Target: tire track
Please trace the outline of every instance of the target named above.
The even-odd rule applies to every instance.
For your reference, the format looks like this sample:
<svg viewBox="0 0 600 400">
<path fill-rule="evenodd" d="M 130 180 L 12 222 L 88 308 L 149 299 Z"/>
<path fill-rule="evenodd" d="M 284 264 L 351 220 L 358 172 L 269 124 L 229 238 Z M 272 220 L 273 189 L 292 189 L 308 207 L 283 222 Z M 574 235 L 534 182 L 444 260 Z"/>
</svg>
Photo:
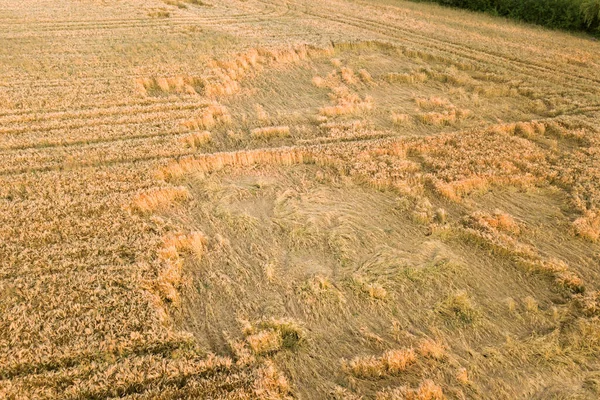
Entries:
<svg viewBox="0 0 600 400">
<path fill-rule="evenodd" d="M 443 54 L 458 56 L 467 60 L 476 62 L 485 70 L 492 66 L 505 70 L 507 75 L 514 74 L 514 70 L 519 69 L 521 75 L 540 80 L 541 76 L 532 74 L 530 70 L 535 70 L 545 75 L 544 80 L 566 88 L 572 88 L 562 81 L 558 82 L 554 79 L 558 74 L 572 86 L 575 78 L 579 83 L 577 89 L 583 94 L 597 94 L 598 90 L 591 89 L 590 87 L 600 87 L 600 79 L 591 78 L 579 75 L 573 76 L 560 70 L 551 69 L 547 67 L 529 62 L 511 58 L 498 53 L 493 53 L 458 44 L 452 41 L 438 39 L 416 33 L 411 30 L 363 18 L 361 19 L 346 15 L 342 17 L 333 17 L 333 13 L 325 14 L 306 9 L 302 13 L 314 17 L 329 21 L 352 26 L 372 32 L 402 42 L 407 42 L 417 46 L 417 50 L 424 49 L 433 49 Z"/>
<path fill-rule="evenodd" d="M 71 122 L 66 124 L 54 123 L 51 122 L 47 125 L 42 124 L 36 125 L 20 125 L 16 127 L 6 127 L 0 128 L 0 140 L 2 135 L 16 135 L 25 133 L 46 132 L 67 129 L 71 130 L 92 127 L 96 127 L 106 125 L 127 125 L 143 123 L 155 123 L 161 120 L 159 112 L 161 113 L 179 111 L 183 112 L 199 108 L 197 105 L 193 104 L 185 107 L 180 106 L 171 108 L 166 108 L 160 111 L 141 111 L 138 113 L 132 114 L 116 113 L 107 115 L 104 117 L 114 117 L 118 119 L 114 120 L 109 120 L 105 118 L 83 117 L 70 120 Z"/>
<path fill-rule="evenodd" d="M 204 25 L 220 25 L 230 23 L 242 22 L 250 20 L 260 21 L 265 18 L 276 16 L 283 16 L 289 12 L 289 8 L 285 7 L 271 7 L 268 12 L 245 13 L 221 15 L 201 15 L 190 10 L 182 11 L 183 15 L 169 17 L 161 19 L 145 18 L 102 20 L 103 21 L 93 20 L 81 21 L 37 22 L 34 29 L 15 30 L 14 26 L 23 26 L 23 22 L 5 23 L 0 23 L 0 32 L 4 31 L 12 34 L 4 37 L 8 38 L 18 32 L 30 34 L 49 32 L 71 31 L 75 32 L 83 30 L 104 30 L 146 28 L 169 27 L 180 24 L 201 23 Z"/>
<path fill-rule="evenodd" d="M 5 115 L 0 115 L 0 125 L 4 125 L 12 123 L 21 123 L 42 122 L 48 120 L 54 121 L 59 120 L 85 119 L 89 118 L 114 116 L 127 114 L 132 115 L 155 112 L 161 112 L 177 110 L 186 110 L 203 107 L 211 104 L 209 100 L 203 101 L 192 101 L 188 102 L 180 100 L 175 102 L 170 99 L 162 103 L 145 105 L 138 103 L 125 103 L 121 105 L 75 110 L 57 111 L 51 111 L 41 114 L 32 110 L 26 118 L 22 116 L 27 114 Z"/>
</svg>

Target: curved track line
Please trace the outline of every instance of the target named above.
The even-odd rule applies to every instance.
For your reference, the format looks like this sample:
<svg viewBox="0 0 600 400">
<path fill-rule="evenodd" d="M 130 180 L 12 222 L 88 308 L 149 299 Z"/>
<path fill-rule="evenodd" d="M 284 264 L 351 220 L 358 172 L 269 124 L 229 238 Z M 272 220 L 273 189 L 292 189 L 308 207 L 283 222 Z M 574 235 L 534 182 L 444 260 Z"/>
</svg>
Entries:
<svg viewBox="0 0 600 400">
<path fill-rule="evenodd" d="M 560 75 L 572 85 L 574 77 L 581 82 L 577 89 L 584 93 L 597 94 L 598 90 L 592 88 L 600 86 L 600 79 L 591 78 L 583 76 L 573 76 L 560 70 L 556 70 L 540 65 L 508 57 L 499 53 L 493 53 L 458 44 L 449 40 L 438 39 L 416 33 L 414 31 L 376 21 L 356 18 L 351 16 L 334 17 L 329 14 L 323 14 L 307 9 L 303 13 L 307 15 L 330 21 L 352 26 L 385 36 L 396 40 L 411 43 L 425 49 L 434 49 L 441 53 L 462 57 L 467 60 L 474 61 L 488 68 L 493 66 L 509 71 L 509 75 L 514 73 L 515 68 L 521 69 L 520 74 L 539 80 L 541 76 L 532 74 L 531 69 L 549 75 L 543 79 L 563 87 L 567 87 L 565 83 L 556 81 L 550 77 Z"/>
</svg>

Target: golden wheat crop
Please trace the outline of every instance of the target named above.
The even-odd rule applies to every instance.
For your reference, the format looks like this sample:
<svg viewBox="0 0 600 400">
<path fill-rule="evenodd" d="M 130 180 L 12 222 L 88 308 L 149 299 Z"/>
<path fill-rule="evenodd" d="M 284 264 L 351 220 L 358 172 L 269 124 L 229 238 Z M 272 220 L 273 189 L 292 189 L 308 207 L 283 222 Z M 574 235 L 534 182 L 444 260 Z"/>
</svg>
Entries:
<svg viewBox="0 0 600 400">
<path fill-rule="evenodd" d="M 600 45 L 586 37 L 537 29 L 488 16 L 404 1 L 131 0 L 115 2 L 23 1 L 0 5 L 0 349 L 0 399 L 326 399 L 599 398 L 597 362 L 600 353 L 600 128 Z"/>
</svg>

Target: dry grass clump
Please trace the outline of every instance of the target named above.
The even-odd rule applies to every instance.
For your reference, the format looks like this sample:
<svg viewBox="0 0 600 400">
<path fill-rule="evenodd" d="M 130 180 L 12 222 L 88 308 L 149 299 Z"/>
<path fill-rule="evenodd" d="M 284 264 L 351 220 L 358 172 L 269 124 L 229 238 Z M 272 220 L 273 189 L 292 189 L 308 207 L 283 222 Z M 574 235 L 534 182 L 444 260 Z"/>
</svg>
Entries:
<svg viewBox="0 0 600 400">
<path fill-rule="evenodd" d="M 483 177 L 475 176 L 476 177 L 466 178 L 448 183 L 434 180 L 433 184 L 437 192 L 444 197 L 455 202 L 460 202 L 465 195 L 486 190 L 490 187 L 490 180 Z"/>
<path fill-rule="evenodd" d="M 205 80 L 203 93 L 207 96 L 213 97 L 220 96 L 227 96 L 232 95 L 240 91 L 241 87 L 240 83 L 234 78 L 230 75 L 236 76 L 234 70 L 229 70 L 232 72 L 231 75 L 221 70 L 216 70 L 213 72 L 214 78 Z"/>
<path fill-rule="evenodd" d="M 307 163 L 313 163 L 315 159 L 313 155 L 304 149 L 296 147 L 292 148 L 265 149 L 224 153 L 217 153 L 202 155 L 195 158 L 187 158 L 170 164 L 161 170 L 157 175 L 163 179 L 174 179 L 192 173 L 210 173 L 220 170 L 229 166 L 235 166 L 240 167 L 258 164 L 273 165 L 289 165 Z"/>
<path fill-rule="evenodd" d="M 360 69 L 358 72 L 360 79 L 365 83 L 373 83 L 374 81 L 371 74 L 365 69 Z"/>
<path fill-rule="evenodd" d="M 438 311 L 443 315 L 450 317 L 463 323 L 470 324 L 475 322 L 479 317 L 479 312 L 476 308 L 470 296 L 464 291 L 460 291 L 450 295 L 438 306 Z"/>
<path fill-rule="evenodd" d="M 274 399 L 289 400 L 293 399 L 291 388 L 285 376 L 276 368 L 272 362 L 268 361 L 257 371 L 258 377 L 254 383 L 253 388 L 253 397 L 260 399 Z"/>
<path fill-rule="evenodd" d="M 336 385 L 333 390 L 329 393 L 330 398 L 333 400 L 361 400 L 364 398 L 363 397 L 357 394 L 350 391 L 349 389 Z"/>
<path fill-rule="evenodd" d="M 283 342 L 281 336 L 278 332 L 270 330 L 264 330 L 246 337 L 246 340 L 254 353 L 258 355 L 263 355 L 275 352 L 281 349 Z"/>
<path fill-rule="evenodd" d="M 205 84 L 201 78 L 189 76 L 173 76 L 171 77 L 139 78 L 136 79 L 135 83 L 138 93 L 145 95 L 156 92 L 184 94 L 196 95 L 200 89 Z"/>
<path fill-rule="evenodd" d="M 256 128 L 251 130 L 251 137 L 254 139 L 261 139 L 266 140 L 277 137 L 288 137 L 290 134 L 290 130 L 289 126 L 272 126 L 268 127 Z"/>
<path fill-rule="evenodd" d="M 562 271 L 554 273 L 555 282 L 558 286 L 568 290 L 569 291 L 575 293 L 583 293 L 585 290 L 585 285 L 583 280 L 575 273 L 571 271 Z"/>
<path fill-rule="evenodd" d="M 536 255 L 521 255 L 518 250 L 514 252 L 519 255 L 516 259 L 517 264 L 523 268 L 530 271 L 535 272 L 553 277 L 555 282 L 558 287 L 565 289 L 573 293 L 583 293 L 585 290 L 585 286 L 583 280 L 572 271 L 570 271 L 568 265 L 562 261 L 553 259 L 545 260 Z"/>
<path fill-rule="evenodd" d="M 357 357 L 343 364 L 345 370 L 350 374 L 358 378 L 366 378 L 368 379 L 379 378 L 390 375 L 397 375 L 407 369 L 408 367 L 416 362 L 416 356 L 413 349 L 400 349 L 398 350 L 390 350 L 386 352 L 380 357 Z"/>
<path fill-rule="evenodd" d="M 525 245 L 491 225 L 485 220 L 471 215 L 462 220 L 465 227 L 460 232 L 468 238 L 491 248 L 497 253 L 511 257 L 515 262 L 519 266 L 526 270 L 547 275 L 553 278 L 557 286 L 565 289 L 573 293 L 581 293 L 586 289 L 583 280 L 570 270 L 568 266 L 565 262 L 554 259 L 543 259 L 531 246 Z M 509 227 L 514 225 L 508 223 Z M 515 232 L 514 228 L 511 229 Z"/>
<path fill-rule="evenodd" d="M 147 192 L 141 193 L 134 198 L 133 203 L 133 209 L 141 213 L 148 213 L 165 208 L 176 202 L 180 202 L 188 200 L 192 197 L 186 187 L 169 187 L 165 188 L 155 189 Z"/>
<path fill-rule="evenodd" d="M 385 300 L 388 296 L 388 291 L 384 287 L 384 286 L 377 282 L 370 282 L 366 280 L 362 275 L 357 274 L 353 277 L 353 281 L 357 284 L 360 291 L 364 293 L 369 295 L 370 298 L 378 300 Z"/>
<path fill-rule="evenodd" d="M 343 115 L 356 114 L 373 108 L 373 101 L 372 97 L 366 95 L 364 99 L 361 99 L 359 95 L 350 91 L 346 86 L 334 87 L 332 92 L 331 97 L 336 103 L 336 105 L 323 107 L 319 110 L 321 115 L 330 117 Z"/>
<path fill-rule="evenodd" d="M 359 120 L 324 122 L 318 125 L 324 136 L 311 140 L 301 140 L 296 143 L 300 144 L 304 143 L 308 144 L 321 143 L 332 143 L 339 140 L 348 140 L 352 139 L 356 140 L 361 139 L 374 139 L 389 136 L 389 132 L 382 130 L 373 129 L 364 118 Z"/>
<path fill-rule="evenodd" d="M 538 307 L 539 305 L 537 300 L 531 296 L 528 296 L 524 298 L 525 308 L 528 312 L 536 312 L 538 311 Z"/>
<path fill-rule="evenodd" d="M 436 360 L 443 360 L 447 356 L 446 352 L 446 348 L 442 342 L 429 339 L 425 339 L 420 342 L 418 348 L 420 354 L 424 357 L 428 358 L 432 358 Z"/>
<path fill-rule="evenodd" d="M 157 253 L 158 258 L 161 263 L 162 267 L 159 272 L 157 277 L 152 286 L 162 298 L 174 304 L 178 304 L 180 298 L 179 293 L 177 290 L 181 283 L 183 266 L 183 260 L 180 255 L 175 246 L 160 248 Z"/>
<path fill-rule="evenodd" d="M 388 374 L 395 375 L 401 372 L 407 370 L 405 369 L 416 361 L 416 357 L 415 353 L 413 349 L 401 349 L 399 350 L 390 350 L 384 353 L 381 359 L 385 367 Z"/>
<path fill-rule="evenodd" d="M 335 288 L 328 277 L 319 275 L 316 275 L 305 283 L 305 287 L 307 287 L 311 293 L 317 294 L 330 291 Z"/>
<path fill-rule="evenodd" d="M 528 139 L 533 139 L 544 135 L 546 131 L 546 127 L 544 123 L 539 122 L 535 121 L 528 122 L 519 122 L 514 125 L 514 134 Z"/>
<path fill-rule="evenodd" d="M 426 110 L 441 109 L 439 108 L 446 109 L 454 107 L 451 102 L 447 99 L 442 98 L 434 96 L 427 98 L 415 98 L 415 103 L 422 109 Z"/>
<path fill-rule="evenodd" d="M 427 74 L 423 72 L 416 72 L 412 73 L 390 73 L 385 76 L 386 80 L 391 83 L 405 83 L 410 84 L 421 83 L 425 82 L 428 78 Z"/>
<path fill-rule="evenodd" d="M 457 120 L 457 114 L 455 110 L 451 110 L 449 111 L 439 112 L 435 112 L 421 113 L 416 116 L 417 120 L 424 124 L 438 126 L 448 126 L 454 124 Z"/>
<path fill-rule="evenodd" d="M 268 122 L 270 119 L 269 115 L 265 110 L 263 106 L 259 104 L 256 104 L 254 108 L 255 108 L 256 117 L 258 121 L 263 122 Z"/>
<path fill-rule="evenodd" d="M 421 122 L 425 124 L 437 126 L 446 126 L 454 124 L 455 122 L 463 120 L 467 118 L 471 115 L 471 111 L 467 109 L 456 108 L 449 100 L 433 96 L 428 98 L 416 98 L 415 101 L 420 108 L 426 110 L 445 110 L 440 112 L 432 111 L 430 112 L 417 114 L 417 119 Z"/>
<path fill-rule="evenodd" d="M 211 129 L 219 125 L 226 125 L 231 123 L 231 116 L 225 106 L 218 104 L 211 104 L 203 110 L 200 116 L 196 118 L 188 120 L 182 122 L 182 126 L 188 129 L 193 130 Z"/>
<path fill-rule="evenodd" d="M 591 211 L 589 210 L 585 212 L 584 216 L 576 219 L 573 223 L 573 227 L 575 231 L 576 235 L 596 243 L 600 238 L 600 212 L 596 211 Z"/>
<path fill-rule="evenodd" d="M 315 86 L 320 88 L 327 87 L 327 82 L 322 77 L 316 76 L 312 78 L 312 84 Z"/>
<path fill-rule="evenodd" d="M 574 306 L 584 315 L 589 317 L 600 316 L 600 291 L 596 291 L 588 293 L 582 294 L 578 294 L 573 297 L 574 301 Z"/>
<path fill-rule="evenodd" d="M 470 217 L 476 220 L 473 224 L 489 229 L 494 229 L 511 234 L 518 235 L 521 231 L 521 230 L 518 224 L 511 215 L 497 209 L 491 214 L 482 211 L 478 211 L 470 215 Z"/>
<path fill-rule="evenodd" d="M 353 178 L 374 188 L 381 189 L 392 189 L 406 195 L 415 196 L 422 193 L 423 186 L 415 177 L 421 169 L 416 162 L 406 159 L 408 147 L 406 143 L 400 140 L 392 139 L 379 139 L 362 143 L 358 142 L 338 143 L 335 147 L 323 146 L 311 148 L 310 153 L 313 162 L 319 165 L 333 168 L 339 173 Z"/>
<path fill-rule="evenodd" d="M 565 335 L 564 339 L 568 345 L 568 349 L 572 351 L 576 351 L 580 354 L 582 354 L 596 358 L 600 355 L 600 318 L 596 317 L 591 318 L 578 318 L 573 321 L 571 325 L 565 328 Z"/>
<path fill-rule="evenodd" d="M 521 243 L 508 233 L 515 235 L 520 234 L 520 228 L 513 219 L 497 211 L 493 216 L 486 213 L 476 212 L 464 218 L 462 222 L 465 227 L 459 231 L 468 238 L 491 248 L 500 254 L 506 255 L 512 258 L 516 264 L 526 270 L 551 276 L 557 285 L 573 293 L 581 293 L 586 289 L 583 280 L 570 270 L 567 264 L 561 260 L 551 259 L 546 259 L 539 255 L 533 247 Z"/>
<path fill-rule="evenodd" d="M 256 326 L 260 329 L 271 329 L 277 331 L 282 339 L 284 349 L 285 348 L 294 348 L 302 343 L 305 339 L 306 335 L 305 331 L 297 321 L 289 318 L 284 318 L 282 319 L 271 319 L 262 321 Z"/>
<path fill-rule="evenodd" d="M 442 208 L 438 208 L 435 212 L 434 217 L 434 221 L 440 224 L 444 224 L 446 223 L 448 218 L 448 214 L 446 210 Z"/>
<path fill-rule="evenodd" d="M 385 365 L 381 359 L 373 356 L 371 357 L 357 357 L 346 364 L 344 364 L 344 368 L 351 374 L 359 378 L 379 378 L 385 376 Z"/>
<path fill-rule="evenodd" d="M 338 65 L 333 64 L 338 68 L 335 69 L 324 78 L 318 76 L 312 77 L 312 84 L 317 87 L 322 88 L 327 87 L 334 90 L 341 84 L 355 86 L 361 83 L 368 84 L 373 84 L 374 81 L 370 73 L 365 69 L 360 69 L 357 75 L 352 68 L 341 66 L 341 60 Z"/>
<path fill-rule="evenodd" d="M 456 108 L 455 110 L 456 114 L 456 118 L 459 120 L 463 120 L 468 118 L 472 115 L 472 111 L 468 109 Z"/>
<path fill-rule="evenodd" d="M 147 78 L 140 78 L 136 80 L 136 87 L 139 93 L 146 95 L 156 92 L 162 93 L 193 94 L 200 94 L 211 97 L 232 95 L 240 91 L 241 87 L 240 83 L 242 79 L 266 65 L 271 66 L 284 65 L 301 61 L 313 56 L 327 54 L 331 50 L 314 48 L 304 45 L 280 49 L 253 48 L 244 53 L 238 54 L 227 60 L 215 60 L 210 63 L 210 67 L 206 73 L 201 76 L 194 77 L 186 76 Z"/>
<path fill-rule="evenodd" d="M 432 171 L 428 176 L 433 186 L 443 195 L 452 200 L 460 201 L 462 197 L 474 191 L 484 190 L 493 185 L 508 185 L 527 188 L 539 181 L 538 174 L 546 173 L 545 153 L 542 149 L 528 140 L 501 132 L 496 127 L 483 131 L 464 132 L 460 134 L 447 134 L 427 138 L 412 147 L 411 151 L 423 157 L 424 165 Z"/>
<path fill-rule="evenodd" d="M 550 136 L 562 139 L 572 140 L 579 145 L 584 146 L 589 146 L 592 144 L 588 137 L 589 133 L 586 128 L 580 127 L 572 127 L 564 126 L 557 121 L 551 121 L 545 121 L 545 132 Z"/>
<path fill-rule="evenodd" d="M 167 10 L 163 8 L 159 8 L 157 9 L 153 9 L 148 11 L 147 15 L 152 18 L 169 18 L 172 14 Z"/>
<path fill-rule="evenodd" d="M 431 380 L 424 380 L 417 389 L 412 389 L 404 387 L 389 389 L 377 392 L 376 396 L 376 400 L 442 400 L 446 398 L 441 387 L 437 385 Z"/>
<path fill-rule="evenodd" d="M 391 120 L 395 125 L 402 126 L 407 124 L 411 122 L 413 118 L 409 115 L 400 113 L 392 112 L 391 115 Z"/>
<path fill-rule="evenodd" d="M 320 275 L 316 275 L 302 283 L 298 289 L 297 292 L 305 302 L 306 304 L 313 305 L 320 304 L 325 302 L 332 301 L 337 304 L 341 304 L 347 302 L 343 294 L 331 281 L 328 277 Z"/>
<path fill-rule="evenodd" d="M 266 60 L 265 63 L 270 63 L 277 66 L 281 65 L 296 64 L 300 61 L 319 56 L 320 57 L 332 54 L 331 53 L 332 48 L 318 48 L 307 45 L 299 45 L 295 46 L 292 46 L 280 48 L 263 48 L 259 49 L 259 54 Z"/>
<path fill-rule="evenodd" d="M 185 136 L 181 138 L 181 141 L 191 148 L 196 149 L 201 148 L 208 144 L 212 142 L 212 136 L 211 132 L 207 131 L 202 131 L 200 132 L 196 132 Z"/>
<path fill-rule="evenodd" d="M 448 83 L 458 87 L 469 88 L 467 89 L 479 92 L 479 88 L 481 87 L 481 84 L 469 74 L 463 70 L 459 70 L 456 65 L 451 65 L 443 71 L 439 71 L 429 70 L 427 72 L 429 77 L 436 80 L 444 83 Z M 488 84 L 486 87 L 490 86 Z"/>
<path fill-rule="evenodd" d="M 507 308 L 510 313 L 514 313 L 516 310 L 517 304 L 515 300 L 511 297 L 509 297 L 505 299 L 505 301 Z"/>
<path fill-rule="evenodd" d="M 429 224 L 432 220 L 434 216 L 433 206 L 428 198 L 419 196 L 416 200 L 411 216 L 412 220 L 417 223 L 422 224 Z"/>
<path fill-rule="evenodd" d="M 305 331 L 296 321 L 289 319 L 267 319 L 259 321 L 253 325 L 245 321 L 243 332 L 250 347 L 255 354 L 262 355 L 273 353 L 283 349 L 294 349 L 305 340 Z"/>
<path fill-rule="evenodd" d="M 266 263 L 263 267 L 263 272 L 265 276 L 265 277 L 269 283 L 273 283 L 275 281 L 276 277 L 276 266 L 272 263 L 268 262 L 270 263 Z"/>
<path fill-rule="evenodd" d="M 386 289 L 380 284 L 376 283 L 372 283 L 365 285 L 365 289 L 369 296 L 375 299 L 382 300 L 383 300 L 387 297 L 388 293 Z"/>
<path fill-rule="evenodd" d="M 341 67 L 340 73 L 343 81 L 347 84 L 351 85 L 355 85 L 358 83 L 358 79 L 352 69 L 347 67 Z"/>
<path fill-rule="evenodd" d="M 204 253 L 208 239 L 202 232 L 192 232 L 188 234 L 179 234 L 167 236 L 164 240 L 164 247 L 165 249 L 173 247 L 178 251 L 193 253 L 199 260 Z"/>
<path fill-rule="evenodd" d="M 363 102 L 363 100 L 357 101 L 339 101 L 337 105 L 332 106 L 328 106 L 320 108 L 319 112 L 323 115 L 331 117 L 334 116 L 339 116 L 343 115 L 356 114 L 365 110 L 370 110 L 373 106 L 372 99 L 367 97 Z"/>
<path fill-rule="evenodd" d="M 181 285 L 184 259 L 180 255 L 184 252 L 189 252 L 194 254 L 197 260 L 200 260 L 204 253 L 207 241 L 206 236 L 199 232 L 193 232 L 189 234 L 183 234 L 171 235 L 165 238 L 163 242 L 163 246 L 157 252 L 157 257 L 161 265 L 157 278 L 152 284 L 153 287 L 162 298 L 174 304 L 179 304 L 180 297 L 177 289 Z"/>
<path fill-rule="evenodd" d="M 468 385 L 470 383 L 468 371 L 466 368 L 462 367 L 460 367 L 456 375 L 456 378 L 459 382 L 460 383 L 464 385 Z"/>
<path fill-rule="evenodd" d="M 521 233 L 519 226 L 513 219 L 498 211 L 492 215 L 481 212 L 476 212 L 462 219 L 464 227 L 459 231 L 468 238 L 493 249 L 497 253 L 511 257 L 517 265 L 529 271 L 540 273 L 553 277 L 555 282 L 558 286 L 574 293 L 582 293 L 585 289 L 584 284 L 581 278 L 571 271 L 566 263 L 560 260 L 552 259 L 546 259 L 540 256 L 533 247 L 523 244 L 507 233 L 517 235 Z"/>
<path fill-rule="evenodd" d="M 211 97 L 218 96 L 231 95 L 238 92 L 241 87 L 239 81 L 247 75 L 248 73 L 257 68 L 261 58 L 257 49 L 251 49 L 245 53 L 238 54 L 229 60 L 214 61 L 211 68 L 203 78 L 204 88 L 203 94 Z"/>
<path fill-rule="evenodd" d="M 484 97 L 490 98 L 501 97 L 515 97 L 519 96 L 519 89 L 514 87 L 509 87 L 505 85 L 492 84 L 488 84 L 484 85 L 478 85 L 473 88 L 474 93 L 478 94 Z"/>
</svg>

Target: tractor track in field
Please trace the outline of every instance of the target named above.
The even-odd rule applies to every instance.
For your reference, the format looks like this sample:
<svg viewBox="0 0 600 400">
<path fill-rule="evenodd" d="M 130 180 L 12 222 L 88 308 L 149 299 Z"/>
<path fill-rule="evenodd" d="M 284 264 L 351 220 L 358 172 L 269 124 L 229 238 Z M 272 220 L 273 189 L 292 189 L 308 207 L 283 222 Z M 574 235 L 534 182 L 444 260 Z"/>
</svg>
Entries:
<svg viewBox="0 0 600 400">
<path fill-rule="evenodd" d="M 541 79 L 569 88 L 576 82 L 578 92 L 589 94 L 599 94 L 600 79 L 569 73 L 540 64 L 509 57 L 499 53 L 476 49 L 448 40 L 444 40 L 417 33 L 409 29 L 404 29 L 399 26 L 371 20 L 364 18 L 359 18 L 340 13 L 335 17 L 330 14 L 320 13 L 307 7 L 301 12 L 307 15 L 334 22 L 355 27 L 379 34 L 394 40 L 399 44 L 406 43 L 417 46 L 417 48 L 431 49 L 446 55 L 457 55 L 463 59 L 476 63 L 485 70 L 492 64 L 495 68 L 503 69 L 509 75 L 515 71 L 522 75 L 535 80 Z M 560 76 L 568 82 L 561 81 L 552 78 Z M 539 75 L 532 72 L 537 71 Z"/>
</svg>

